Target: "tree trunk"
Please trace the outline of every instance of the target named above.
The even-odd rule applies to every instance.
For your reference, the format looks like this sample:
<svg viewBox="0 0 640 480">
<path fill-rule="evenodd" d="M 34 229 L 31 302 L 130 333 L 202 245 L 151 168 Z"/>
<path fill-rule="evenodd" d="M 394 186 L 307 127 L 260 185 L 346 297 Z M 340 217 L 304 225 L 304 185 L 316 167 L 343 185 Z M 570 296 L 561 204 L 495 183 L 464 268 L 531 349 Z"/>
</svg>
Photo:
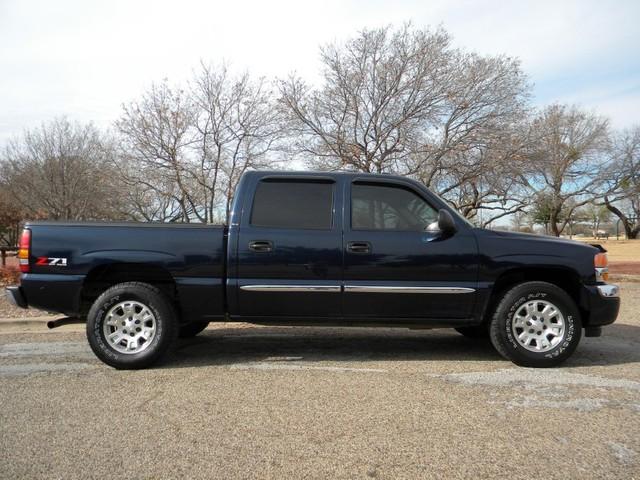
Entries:
<svg viewBox="0 0 640 480">
<path fill-rule="evenodd" d="M 561 233 L 561 231 L 558 226 L 559 220 L 559 212 L 552 210 L 550 214 L 549 222 L 550 224 L 551 232 L 554 236 L 559 237 Z"/>
<path fill-rule="evenodd" d="M 640 231 L 640 225 L 636 225 L 635 228 L 631 220 L 620 210 L 617 207 L 610 203 L 607 197 L 604 198 L 606 208 L 619 218 L 624 227 L 625 233 L 627 239 L 636 239 Z"/>
</svg>

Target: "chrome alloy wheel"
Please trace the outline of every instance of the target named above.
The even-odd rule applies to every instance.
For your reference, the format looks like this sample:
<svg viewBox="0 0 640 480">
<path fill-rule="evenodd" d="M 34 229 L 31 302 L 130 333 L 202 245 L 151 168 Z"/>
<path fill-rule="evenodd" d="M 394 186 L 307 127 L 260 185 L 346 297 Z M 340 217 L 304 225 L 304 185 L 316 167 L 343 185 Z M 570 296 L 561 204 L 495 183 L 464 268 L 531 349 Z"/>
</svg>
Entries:
<svg viewBox="0 0 640 480">
<path fill-rule="evenodd" d="M 564 318 L 558 307 L 546 300 L 532 300 L 521 305 L 517 310 L 512 318 L 512 332 L 519 344 L 527 350 L 538 353 L 546 352 L 554 348 L 564 340 L 566 330 Z"/>
<path fill-rule="evenodd" d="M 156 334 L 157 324 L 155 317 L 149 308 L 145 305 L 136 301 L 125 301 L 117 304 L 108 311 L 103 324 L 103 332 L 106 340 L 110 347 L 120 353 L 127 354 L 135 354 L 144 351 L 151 343 Z"/>
</svg>

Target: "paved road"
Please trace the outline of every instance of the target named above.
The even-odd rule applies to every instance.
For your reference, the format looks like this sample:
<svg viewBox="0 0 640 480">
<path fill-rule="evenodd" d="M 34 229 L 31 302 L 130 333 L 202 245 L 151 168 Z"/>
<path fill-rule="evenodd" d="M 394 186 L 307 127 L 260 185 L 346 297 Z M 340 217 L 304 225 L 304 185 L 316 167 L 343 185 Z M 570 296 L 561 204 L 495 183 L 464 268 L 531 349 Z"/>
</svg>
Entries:
<svg viewBox="0 0 640 480">
<path fill-rule="evenodd" d="M 576 355 L 564 368 L 545 370 L 520 369 L 501 359 L 487 343 L 475 342 L 447 330 L 422 331 L 355 329 L 284 328 L 212 326 L 197 338 L 182 342 L 174 356 L 161 368 L 136 372 L 113 371 L 93 358 L 79 326 L 68 326 L 48 334 L 33 326 L 20 333 L 14 327 L 0 330 L 0 478 L 9 478 L 287 478 L 473 478 L 504 475 L 513 478 L 640 478 L 640 323 L 628 308 L 620 324 L 610 327 L 602 339 L 584 339 Z"/>
</svg>

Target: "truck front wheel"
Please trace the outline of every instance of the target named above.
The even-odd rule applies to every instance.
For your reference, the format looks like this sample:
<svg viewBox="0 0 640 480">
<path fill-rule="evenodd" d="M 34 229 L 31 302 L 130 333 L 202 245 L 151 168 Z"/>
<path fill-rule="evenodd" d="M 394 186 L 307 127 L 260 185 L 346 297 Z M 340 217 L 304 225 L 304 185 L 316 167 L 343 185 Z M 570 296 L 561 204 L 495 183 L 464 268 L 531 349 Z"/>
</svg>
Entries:
<svg viewBox="0 0 640 480">
<path fill-rule="evenodd" d="M 101 294 L 91 307 L 87 319 L 87 335 L 90 346 L 98 358 L 108 365 L 120 369 L 138 369 L 148 367 L 160 359 L 173 346 L 178 334 L 178 324 L 173 307 L 159 289 L 149 284 L 136 282 L 128 282 L 115 285 Z"/>
<path fill-rule="evenodd" d="M 455 328 L 455 330 L 466 337 L 474 339 L 480 339 L 484 338 L 485 339 L 489 337 L 488 329 L 486 325 L 480 325 L 476 326 L 460 327 Z"/>
<path fill-rule="evenodd" d="M 187 324 L 180 326 L 179 331 L 179 338 L 190 338 L 194 337 L 203 331 L 209 324 L 209 322 L 192 322 Z"/>
<path fill-rule="evenodd" d="M 579 311 L 571 297 L 562 289 L 550 283 L 537 281 L 519 284 L 505 294 L 495 310 L 490 326 L 490 338 L 495 348 L 501 355 L 519 365 L 529 367 L 553 367 L 565 361 L 576 349 L 581 337 L 581 321 Z"/>
</svg>

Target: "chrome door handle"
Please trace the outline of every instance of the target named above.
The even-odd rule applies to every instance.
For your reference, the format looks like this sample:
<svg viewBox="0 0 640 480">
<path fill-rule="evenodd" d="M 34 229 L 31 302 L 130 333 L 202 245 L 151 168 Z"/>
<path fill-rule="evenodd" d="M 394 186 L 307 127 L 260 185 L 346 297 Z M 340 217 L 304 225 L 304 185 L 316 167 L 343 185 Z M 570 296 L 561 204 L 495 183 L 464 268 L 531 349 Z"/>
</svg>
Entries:
<svg viewBox="0 0 640 480">
<path fill-rule="evenodd" d="M 371 244 L 368 242 L 355 241 L 353 242 L 348 242 L 347 245 L 347 250 L 353 253 L 370 253 L 371 249 Z"/>
<path fill-rule="evenodd" d="M 271 241 L 261 240 L 254 241 L 249 241 L 249 249 L 255 252 L 262 253 L 271 252 L 273 249 L 273 244 Z"/>
</svg>

